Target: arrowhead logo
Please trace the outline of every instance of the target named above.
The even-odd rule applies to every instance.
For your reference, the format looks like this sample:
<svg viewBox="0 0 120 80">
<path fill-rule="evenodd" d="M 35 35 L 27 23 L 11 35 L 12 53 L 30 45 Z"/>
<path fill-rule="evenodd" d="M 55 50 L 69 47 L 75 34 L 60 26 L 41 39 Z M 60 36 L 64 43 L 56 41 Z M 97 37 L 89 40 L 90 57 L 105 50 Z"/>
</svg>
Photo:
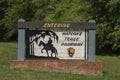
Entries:
<svg viewBox="0 0 120 80">
<path fill-rule="evenodd" d="M 67 49 L 69 57 L 73 57 L 74 53 L 75 53 L 75 49 L 71 47 Z"/>
</svg>

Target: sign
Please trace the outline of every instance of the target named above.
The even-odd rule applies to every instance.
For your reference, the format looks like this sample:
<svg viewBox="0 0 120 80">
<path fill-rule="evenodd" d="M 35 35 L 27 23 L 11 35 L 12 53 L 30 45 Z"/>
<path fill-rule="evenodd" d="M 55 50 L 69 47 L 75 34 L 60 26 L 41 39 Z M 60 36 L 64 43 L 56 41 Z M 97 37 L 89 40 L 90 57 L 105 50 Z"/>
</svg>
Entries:
<svg viewBox="0 0 120 80">
<path fill-rule="evenodd" d="M 85 30 L 75 31 L 57 31 L 53 32 L 55 31 L 45 30 L 27 30 L 26 33 L 26 54 L 27 52 L 26 56 L 27 58 L 32 57 L 49 58 L 67 59 L 81 59 L 83 60 L 87 58 L 86 56 L 87 54 L 87 32 Z"/>
<path fill-rule="evenodd" d="M 95 26 L 96 24 L 94 20 L 90 20 L 88 23 L 82 22 L 26 22 L 23 20 L 19 20 L 18 25 L 18 59 L 20 60 L 29 59 L 27 58 L 32 58 L 37 59 L 35 58 L 44 59 L 48 58 L 63 59 L 76 59 L 87 60 L 91 61 L 95 60 Z M 62 31 L 63 29 L 67 31 Z M 60 30 L 59 31 L 55 31 L 56 30 Z M 54 31 L 50 31 L 53 30 L 55 30 Z"/>
</svg>

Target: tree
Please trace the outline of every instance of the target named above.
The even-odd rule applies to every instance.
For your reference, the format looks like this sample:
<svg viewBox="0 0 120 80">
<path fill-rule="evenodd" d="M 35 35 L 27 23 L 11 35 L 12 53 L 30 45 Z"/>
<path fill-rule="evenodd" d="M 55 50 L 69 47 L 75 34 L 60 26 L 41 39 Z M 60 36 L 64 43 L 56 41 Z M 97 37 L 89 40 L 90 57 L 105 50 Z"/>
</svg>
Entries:
<svg viewBox="0 0 120 80">
<path fill-rule="evenodd" d="M 5 41 L 6 40 L 13 40 L 17 39 L 17 24 L 16 24 L 18 20 L 18 19 L 23 18 L 27 20 L 27 21 L 30 20 L 28 21 L 32 20 L 33 13 L 34 11 L 33 12 L 33 7 L 31 6 L 33 6 L 30 0 L 24 0 L 26 1 L 22 0 L 4 0 L 8 5 L 6 9 L 3 17 L 0 21 L 1 22 L 0 27 L 4 27 L 5 30 L 3 31 L 5 32 L 1 34 L 5 35 L 0 37 Z M 2 30 L 4 29 L 0 29 L 1 30 Z"/>
<path fill-rule="evenodd" d="M 119 11 L 120 7 L 120 0 L 90 0 L 91 6 L 90 12 L 91 16 L 91 18 L 95 19 L 97 23 L 96 33 L 97 35 L 97 51 L 100 53 L 109 53 L 107 54 L 114 53 L 118 53 L 116 52 L 120 51 L 120 42 L 117 41 L 119 41 L 119 37 L 116 37 L 120 34 L 118 33 L 120 28 L 119 29 L 120 23 L 120 9 Z"/>
<path fill-rule="evenodd" d="M 5 15 L 5 12 L 8 6 L 8 4 L 6 0 L 0 0 L 0 41 L 2 41 L 4 36 L 6 36 L 3 34 L 7 31 L 5 27 L 4 28 L 1 20 L 4 18 Z"/>
<path fill-rule="evenodd" d="M 108 3 L 107 7 L 109 8 L 109 12 L 111 21 L 110 24 L 111 22 L 111 27 L 113 27 L 113 30 L 110 35 L 111 37 L 111 43 L 112 41 L 111 45 L 112 43 L 112 48 L 113 52 L 118 53 L 119 55 L 120 49 L 120 32 L 119 34 L 120 30 L 120 0 L 112 0 Z"/>
<path fill-rule="evenodd" d="M 87 14 L 87 10 L 89 6 L 89 3 L 83 0 L 41 0 L 43 1 L 39 0 L 34 0 L 33 3 L 35 6 L 36 7 L 35 12 L 33 19 L 33 21 L 44 21 L 49 22 L 47 21 L 52 22 L 64 22 L 68 21 L 66 22 L 70 21 L 68 22 L 75 21 L 73 22 L 78 21 L 76 22 L 81 21 L 87 21 L 88 17 Z"/>
</svg>

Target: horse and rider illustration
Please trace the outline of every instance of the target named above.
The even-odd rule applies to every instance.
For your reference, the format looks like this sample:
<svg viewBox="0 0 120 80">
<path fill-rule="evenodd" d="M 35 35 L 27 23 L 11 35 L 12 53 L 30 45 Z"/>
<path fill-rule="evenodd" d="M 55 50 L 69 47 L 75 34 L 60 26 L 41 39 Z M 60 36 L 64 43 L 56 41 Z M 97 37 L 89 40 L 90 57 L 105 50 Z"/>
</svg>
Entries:
<svg viewBox="0 0 120 80">
<path fill-rule="evenodd" d="M 42 54 L 44 49 L 45 50 L 47 54 L 48 57 L 53 57 L 53 53 L 55 56 L 54 55 L 55 59 L 58 55 L 57 49 L 53 46 L 51 38 L 49 38 L 48 43 L 45 44 L 43 41 L 40 41 L 39 46 L 41 46 L 42 44 L 43 48 L 42 47 L 41 52 Z M 49 55 L 48 51 L 51 51 L 51 55 Z"/>
<path fill-rule="evenodd" d="M 44 53 L 48 56 L 47 57 L 52 58 L 57 58 L 58 57 L 58 53 L 56 48 L 55 47 L 53 43 L 56 42 L 58 43 L 59 38 L 57 34 L 53 31 L 49 30 L 26 30 L 26 46 L 27 44 L 26 49 L 26 54 L 27 52 L 26 56 L 27 58 L 32 57 L 38 57 L 43 58 L 41 57 L 45 57 L 47 56 L 38 56 L 36 55 L 36 51 L 38 51 L 40 50 L 36 50 L 35 47 L 36 46 L 43 48 L 42 49 L 38 48 L 42 51 L 38 53 L 42 54 L 40 53 Z M 47 40 L 47 44 L 46 41 L 46 39 Z M 48 38 L 48 41 L 47 39 Z"/>
</svg>

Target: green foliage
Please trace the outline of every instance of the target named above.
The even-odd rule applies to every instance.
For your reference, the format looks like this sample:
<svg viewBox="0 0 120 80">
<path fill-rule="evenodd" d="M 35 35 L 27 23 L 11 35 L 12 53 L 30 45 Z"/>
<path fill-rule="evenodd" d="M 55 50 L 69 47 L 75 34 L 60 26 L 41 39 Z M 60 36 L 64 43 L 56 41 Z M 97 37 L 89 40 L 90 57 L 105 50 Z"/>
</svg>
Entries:
<svg viewBox="0 0 120 80">
<path fill-rule="evenodd" d="M 97 24 L 96 35 L 97 33 L 97 52 L 102 53 L 109 53 L 107 54 L 114 53 L 118 53 L 119 55 L 120 48 L 119 43 L 120 45 L 119 37 L 119 33 L 118 33 L 120 29 L 120 28 L 118 28 L 120 25 L 120 0 L 90 0 L 91 5 L 92 9 L 90 11 L 92 18 L 96 20 Z"/>
<path fill-rule="evenodd" d="M 111 33 L 112 41 L 112 45 L 113 43 L 112 48 L 114 51 L 118 51 L 119 53 L 120 47 L 120 24 L 118 27 L 117 25 L 114 29 L 114 31 L 115 32 Z"/>
<path fill-rule="evenodd" d="M 3 0 L 7 2 L 4 4 L 8 4 L 7 9 L 6 8 L 4 16 L 0 21 L 0 27 L 3 28 L 4 27 L 5 28 L 5 32 L 1 34 L 5 35 L 1 37 L 3 38 L 1 39 L 6 40 L 13 40 L 18 38 L 16 38 L 17 36 L 17 25 L 16 24 L 18 19 L 23 18 L 25 18 L 27 20 L 31 20 L 31 16 L 33 15 L 32 11 L 33 12 L 32 6 L 29 0 L 24 0 L 26 1 L 20 0 Z M 2 2 L 1 4 L 3 4 Z"/>
<path fill-rule="evenodd" d="M 5 34 L 3 33 L 7 31 L 7 30 L 3 25 L 1 20 L 4 18 L 6 9 L 7 9 L 8 5 L 8 3 L 4 0 L 0 0 L 0 42 L 2 38 L 3 39 Z"/>
<path fill-rule="evenodd" d="M 70 21 L 68 22 L 75 21 L 73 22 L 78 21 L 86 21 L 88 18 L 87 19 L 84 13 L 86 13 L 85 10 L 86 12 L 89 6 L 88 4 L 90 3 L 83 1 L 85 0 L 44 0 L 42 1 L 34 0 L 33 3 L 35 5 L 36 9 L 34 14 L 33 21 L 39 21 L 54 22 L 64 22 L 68 21 L 66 22 Z"/>
</svg>

